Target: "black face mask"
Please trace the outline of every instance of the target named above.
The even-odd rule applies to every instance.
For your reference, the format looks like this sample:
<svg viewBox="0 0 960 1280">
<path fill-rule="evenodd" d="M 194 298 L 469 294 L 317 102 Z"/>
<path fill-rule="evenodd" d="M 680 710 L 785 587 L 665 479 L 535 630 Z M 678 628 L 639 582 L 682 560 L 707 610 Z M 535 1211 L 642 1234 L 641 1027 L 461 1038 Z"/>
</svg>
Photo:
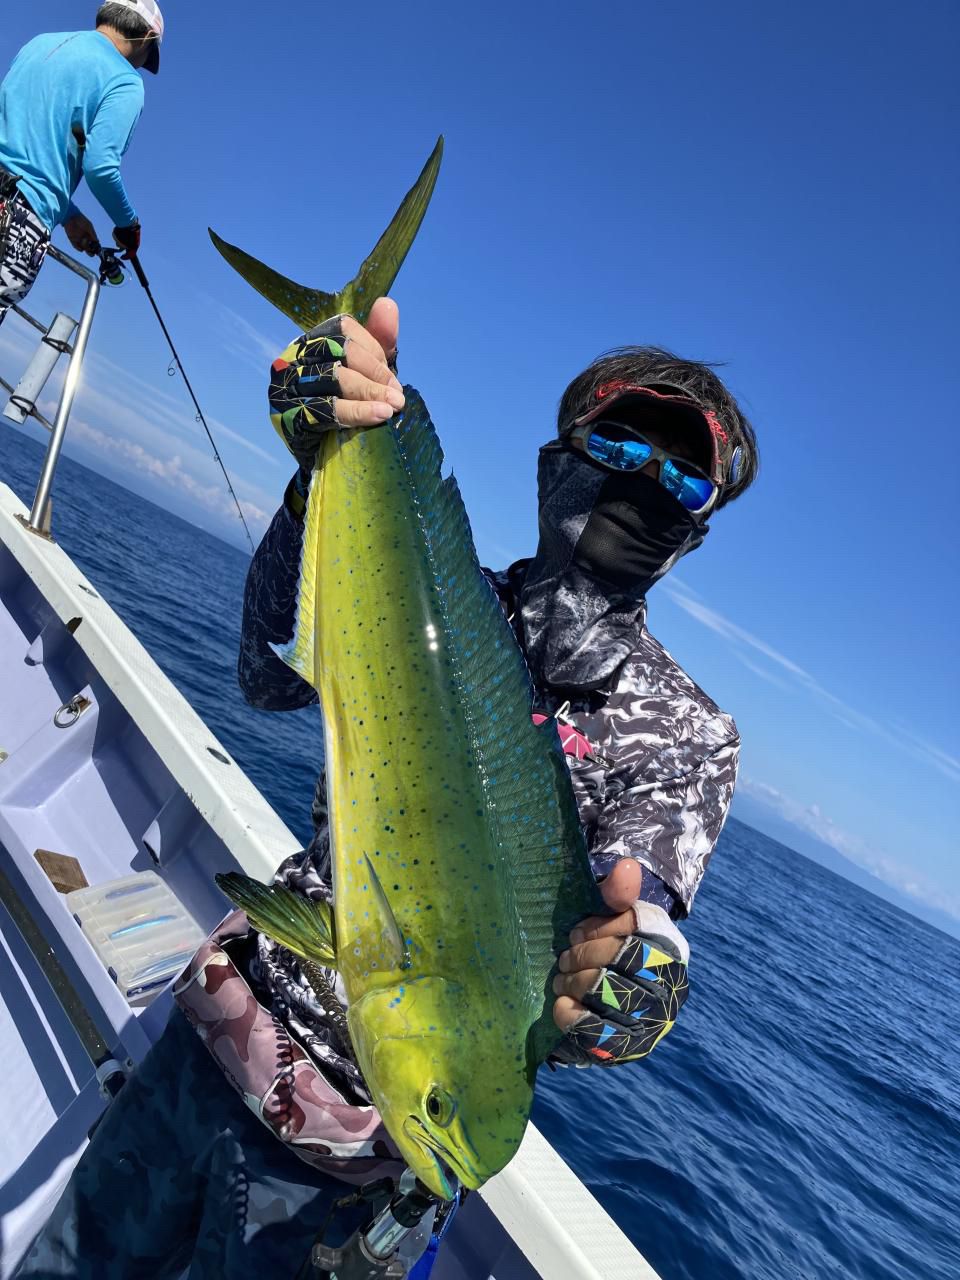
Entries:
<svg viewBox="0 0 960 1280">
<path fill-rule="evenodd" d="M 646 592 L 680 557 L 700 544 L 707 532 L 655 478 L 611 473 L 556 442 L 541 449 L 539 471 L 540 538 L 537 554 L 528 567 L 520 595 L 520 609 L 528 663 L 537 681 L 569 689 L 600 688 L 637 647 L 643 630 Z"/>
<path fill-rule="evenodd" d="M 610 473 L 597 494 L 591 513 L 575 546 L 572 563 L 586 574 L 616 589 L 644 594 L 649 587 L 670 568 L 679 556 L 701 542 L 706 530 L 653 476 Z"/>
</svg>

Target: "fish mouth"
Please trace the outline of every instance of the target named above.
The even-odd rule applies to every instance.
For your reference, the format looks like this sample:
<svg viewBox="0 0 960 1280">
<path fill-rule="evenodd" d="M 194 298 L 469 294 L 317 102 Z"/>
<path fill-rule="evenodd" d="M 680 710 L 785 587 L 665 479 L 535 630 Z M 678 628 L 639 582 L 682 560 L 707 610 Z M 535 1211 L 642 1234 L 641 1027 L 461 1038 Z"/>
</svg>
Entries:
<svg viewBox="0 0 960 1280">
<path fill-rule="evenodd" d="M 402 1125 L 406 1136 L 415 1143 L 433 1165 L 438 1186 L 442 1186 L 444 1198 L 451 1199 L 456 1193 L 458 1182 L 470 1189 L 477 1189 L 485 1180 L 458 1155 L 454 1154 L 431 1133 L 415 1115 L 409 1115 Z"/>
</svg>

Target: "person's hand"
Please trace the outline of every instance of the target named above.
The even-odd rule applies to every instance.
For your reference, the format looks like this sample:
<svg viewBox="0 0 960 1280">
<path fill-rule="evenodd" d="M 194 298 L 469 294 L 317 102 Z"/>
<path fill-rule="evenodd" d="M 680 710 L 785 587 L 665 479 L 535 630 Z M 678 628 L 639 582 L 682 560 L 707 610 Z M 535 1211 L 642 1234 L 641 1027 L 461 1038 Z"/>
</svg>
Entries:
<svg viewBox="0 0 960 1280">
<path fill-rule="evenodd" d="M 124 260 L 128 261 L 138 256 L 141 244 L 141 225 L 138 221 L 129 226 L 121 228 L 117 227 L 113 228 L 113 236 L 116 246 L 126 251 L 121 255 Z"/>
<path fill-rule="evenodd" d="M 571 947 L 559 956 L 559 972 L 554 980 L 554 1022 L 567 1034 L 553 1056 L 560 1062 L 610 1066 L 646 1056 L 671 1028 L 688 994 L 687 967 L 690 945 L 662 907 L 638 899 L 644 869 L 634 859 L 622 859 L 599 887 L 605 903 L 613 915 L 586 918 L 571 934 Z"/>
<path fill-rule="evenodd" d="M 100 250 L 100 245 L 95 228 L 90 220 L 84 215 L 79 212 L 66 220 L 63 225 L 64 231 L 72 247 L 76 250 L 95 257 Z"/>
<path fill-rule="evenodd" d="M 349 315 L 333 317 L 296 339 L 272 365 L 269 393 L 271 420 L 302 469 L 311 472 L 325 432 L 340 427 L 372 427 L 384 424 L 405 406 L 400 383 L 390 367 L 396 356 L 400 312 L 393 301 L 383 297 L 375 302 L 365 328 Z"/>
</svg>

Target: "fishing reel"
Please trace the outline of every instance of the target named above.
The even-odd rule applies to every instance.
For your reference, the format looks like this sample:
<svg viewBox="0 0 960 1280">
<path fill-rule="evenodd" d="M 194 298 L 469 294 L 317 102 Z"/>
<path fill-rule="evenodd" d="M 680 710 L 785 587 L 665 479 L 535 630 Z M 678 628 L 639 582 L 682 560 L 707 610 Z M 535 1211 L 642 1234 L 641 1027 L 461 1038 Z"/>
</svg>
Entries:
<svg viewBox="0 0 960 1280">
<path fill-rule="evenodd" d="M 109 248 L 101 247 L 99 251 L 100 263 L 100 272 L 99 276 L 100 284 L 115 287 L 122 286 L 126 281 L 126 275 L 122 263 L 116 250 Z"/>
<path fill-rule="evenodd" d="M 395 1193 L 388 1204 L 368 1227 L 357 1230 L 342 1247 L 330 1247 L 319 1240 L 313 1245 L 306 1275 L 311 1280 L 326 1277 L 330 1280 L 405 1280 L 428 1244 L 438 1216 L 449 1213 L 457 1201 L 442 1202 L 417 1180 L 411 1170 L 405 1170 Z M 392 1184 L 388 1178 L 362 1187 L 357 1195 L 346 1198 L 350 1202 L 379 1199 Z"/>
</svg>

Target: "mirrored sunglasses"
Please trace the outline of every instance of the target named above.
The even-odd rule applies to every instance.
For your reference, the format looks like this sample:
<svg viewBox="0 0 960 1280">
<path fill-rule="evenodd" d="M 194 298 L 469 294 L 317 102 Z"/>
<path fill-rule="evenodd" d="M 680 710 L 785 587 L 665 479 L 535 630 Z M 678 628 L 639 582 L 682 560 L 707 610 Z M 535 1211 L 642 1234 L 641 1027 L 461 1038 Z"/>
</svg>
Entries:
<svg viewBox="0 0 960 1280">
<path fill-rule="evenodd" d="M 718 492 L 716 484 L 694 463 L 670 454 L 652 443 L 626 424 L 597 420 L 574 429 L 567 437 L 568 443 L 584 452 L 597 463 L 613 471 L 627 473 L 639 471 L 651 461 L 659 463 L 659 483 L 693 515 L 701 514 L 711 506 Z"/>
</svg>

